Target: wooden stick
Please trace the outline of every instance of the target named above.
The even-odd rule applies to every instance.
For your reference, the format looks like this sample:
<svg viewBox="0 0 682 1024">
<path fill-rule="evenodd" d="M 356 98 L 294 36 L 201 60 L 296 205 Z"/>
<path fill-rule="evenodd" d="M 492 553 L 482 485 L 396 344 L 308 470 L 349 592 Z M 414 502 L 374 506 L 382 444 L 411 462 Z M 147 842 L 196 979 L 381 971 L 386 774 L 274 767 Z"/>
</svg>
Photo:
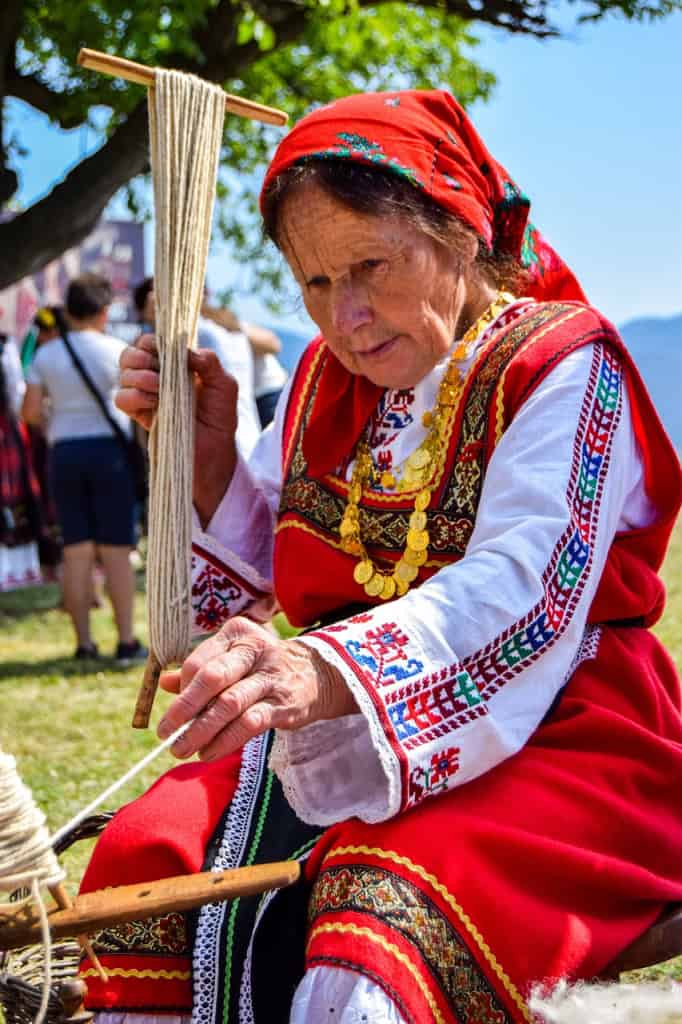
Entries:
<svg viewBox="0 0 682 1024">
<path fill-rule="evenodd" d="M 105 984 L 110 979 L 98 958 L 86 933 L 82 933 L 77 936 L 78 943 L 87 954 L 100 978 Z M 57 905 L 62 909 L 73 909 L 73 902 L 64 884 L 60 882 L 52 886 L 47 886 L 50 892 Z"/>
<path fill-rule="evenodd" d="M 150 87 L 154 86 L 155 77 L 154 69 L 129 60 L 83 47 L 79 52 L 77 62 L 83 67 Z M 245 98 L 225 93 L 225 103 L 227 111 L 260 122 L 281 126 L 287 123 L 288 115 L 279 109 L 266 106 Z"/>
<path fill-rule="evenodd" d="M 162 668 L 162 667 L 150 651 L 146 664 L 142 683 L 137 698 L 132 723 L 132 728 L 148 728 L 152 708 Z"/>
<path fill-rule="evenodd" d="M 111 888 L 77 896 L 71 908 L 63 909 L 55 908 L 48 910 L 48 920 L 53 939 L 95 931 L 111 925 L 158 916 L 173 911 L 182 912 L 205 904 L 263 892 L 293 884 L 301 875 L 298 861 L 285 861 L 215 872 L 205 872 L 193 875 L 174 877 L 151 882 Z M 9 950 L 31 944 L 40 939 L 40 915 L 30 903 L 0 905 L 0 950 Z"/>
</svg>

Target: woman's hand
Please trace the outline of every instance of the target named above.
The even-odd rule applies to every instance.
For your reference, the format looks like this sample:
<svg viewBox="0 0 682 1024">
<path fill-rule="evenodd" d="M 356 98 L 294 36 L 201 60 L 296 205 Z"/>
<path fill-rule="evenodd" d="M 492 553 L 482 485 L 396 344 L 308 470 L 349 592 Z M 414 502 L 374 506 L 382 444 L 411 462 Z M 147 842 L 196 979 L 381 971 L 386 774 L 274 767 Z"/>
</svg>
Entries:
<svg viewBox="0 0 682 1024">
<path fill-rule="evenodd" d="M 270 729 L 296 729 L 313 722 L 356 712 L 357 706 L 340 673 L 312 649 L 294 640 L 282 640 L 246 618 L 232 619 L 216 634 L 200 644 L 179 669 L 162 675 L 161 687 L 179 695 L 158 724 L 158 735 L 164 739 L 188 720 L 197 719 L 171 749 L 175 756 L 185 758 L 197 753 L 202 760 L 214 760 L 240 748 L 251 738 Z"/>
<path fill-rule="evenodd" d="M 237 460 L 235 441 L 237 422 L 237 403 L 238 387 L 236 381 L 224 372 L 216 354 L 210 350 L 188 351 L 188 366 L 193 375 L 196 397 L 196 407 L 193 500 L 203 526 L 210 520 L 232 477 Z M 159 400 L 159 361 L 154 335 L 142 335 L 133 346 L 128 347 L 121 353 L 119 390 L 116 395 L 116 406 L 149 431 Z"/>
</svg>

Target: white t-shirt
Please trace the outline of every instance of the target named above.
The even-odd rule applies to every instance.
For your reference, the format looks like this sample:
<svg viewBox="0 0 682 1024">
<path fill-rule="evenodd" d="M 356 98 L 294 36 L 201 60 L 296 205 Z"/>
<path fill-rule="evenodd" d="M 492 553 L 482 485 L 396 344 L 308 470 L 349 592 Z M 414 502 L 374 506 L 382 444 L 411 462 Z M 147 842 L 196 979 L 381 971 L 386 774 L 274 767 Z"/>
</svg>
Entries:
<svg viewBox="0 0 682 1024">
<path fill-rule="evenodd" d="M 113 432 L 95 399 L 83 381 L 60 337 L 44 344 L 39 348 L 27 374 L 28 382 L 42 387 L 49 397 L 50 405 L 47 433 L 49 443 L 98 436 L 112 436 Z M 127 435 L 131 433 L 129 417 L 114 406 L 114 396 L 119 381 L 119 357 L 126 344 L 115 337 L 91 329 L 69 332 L 69 339 L 73 348 L 104 400 L 110 415 Z"/>
<path fill-rule="evenodd" d="M 265 353 L 260 355 L 254 355 L 254 389 L 256 398 L 272 392 L 281 390 L 287 382 L 288 376 L 287 372 L 274 354 L 270 353 Z"/>
<path fill-rule="evenodd" d="M 238 424 L 236 438 L 237 445 L 242 455 L 248 458 L 261 433 L 260 421 L 255 403 L 254 388 L 254 363 L 251 346 L 245 334 L 229 331 L 207 318 L 200 317 L 198 322 L 197 347 L 210 349 L 216 353 L 224 370 L 238 382 Z"/>
</svg>

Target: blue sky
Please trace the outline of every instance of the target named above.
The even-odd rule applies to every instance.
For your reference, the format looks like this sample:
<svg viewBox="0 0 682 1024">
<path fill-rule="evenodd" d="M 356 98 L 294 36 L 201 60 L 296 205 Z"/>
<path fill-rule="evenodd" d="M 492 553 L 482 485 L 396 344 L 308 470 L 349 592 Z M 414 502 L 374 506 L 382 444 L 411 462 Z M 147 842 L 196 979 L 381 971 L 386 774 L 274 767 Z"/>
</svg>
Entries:
<svg viewBox="0 0 682 1024">
<path fill-rule="evenodd" d="M 487 144 L 533 201 L 533 220 L 578 274 L 591 301 L 617 324 L 642 315 L 670 316 L 682 312 L 682 132 L 680 128 L 682 11 L 657 24 L 635 24 L 611 17 L 601 24 L 581 26 L 560 40 L 538 41 L 478 27 L 481 43 L 474 53 L 479 63 L 495 72 L 499 81 L 491 102 L 475 104 L 472 117 Z M 10 126 L 30 153 L 19 165 L 22 201 L 28 203 L 46 192 L 96 141 L 94 133 L 81 130 L 65 133 L 50 126 L 47 120 L 19 104 L 11 105 Z M 234 280 L 235 272 L 216 244 L 209 261 L 209 283 L 215 291 Z M 238 303 L 241 316 L 258 318 L 263 312 L 257 300 Z M 292 310 L 288 324 L 301 328 L 304 317 Z"/>
</svg>

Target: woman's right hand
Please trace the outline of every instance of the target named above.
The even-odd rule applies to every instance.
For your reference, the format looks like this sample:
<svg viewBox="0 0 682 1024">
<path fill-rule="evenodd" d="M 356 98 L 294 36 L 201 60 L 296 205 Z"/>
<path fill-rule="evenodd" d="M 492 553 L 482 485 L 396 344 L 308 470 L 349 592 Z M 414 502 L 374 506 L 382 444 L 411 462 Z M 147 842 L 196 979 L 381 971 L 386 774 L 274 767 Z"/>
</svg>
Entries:
<svg viewBox="0 0 682 1024">
<path fill-rule="evenodd" d="M 196 401 L 193 501 L 203 526 L 208 523 L 232 478 L 237 458 L 235 440 L 237 421 L 238 383 L 223 370 L 216 354 L 207 348 L 188 352 L 188 366 L 193 375 Z M 146 334 L 139 337 L 134 346 L 129 346 L 121 353 L 119 390 L 116 395 L 116 406 L 149 431 L 151 427 L 159 398 L 159 364 L 155 336 Z"/>
</svg>

